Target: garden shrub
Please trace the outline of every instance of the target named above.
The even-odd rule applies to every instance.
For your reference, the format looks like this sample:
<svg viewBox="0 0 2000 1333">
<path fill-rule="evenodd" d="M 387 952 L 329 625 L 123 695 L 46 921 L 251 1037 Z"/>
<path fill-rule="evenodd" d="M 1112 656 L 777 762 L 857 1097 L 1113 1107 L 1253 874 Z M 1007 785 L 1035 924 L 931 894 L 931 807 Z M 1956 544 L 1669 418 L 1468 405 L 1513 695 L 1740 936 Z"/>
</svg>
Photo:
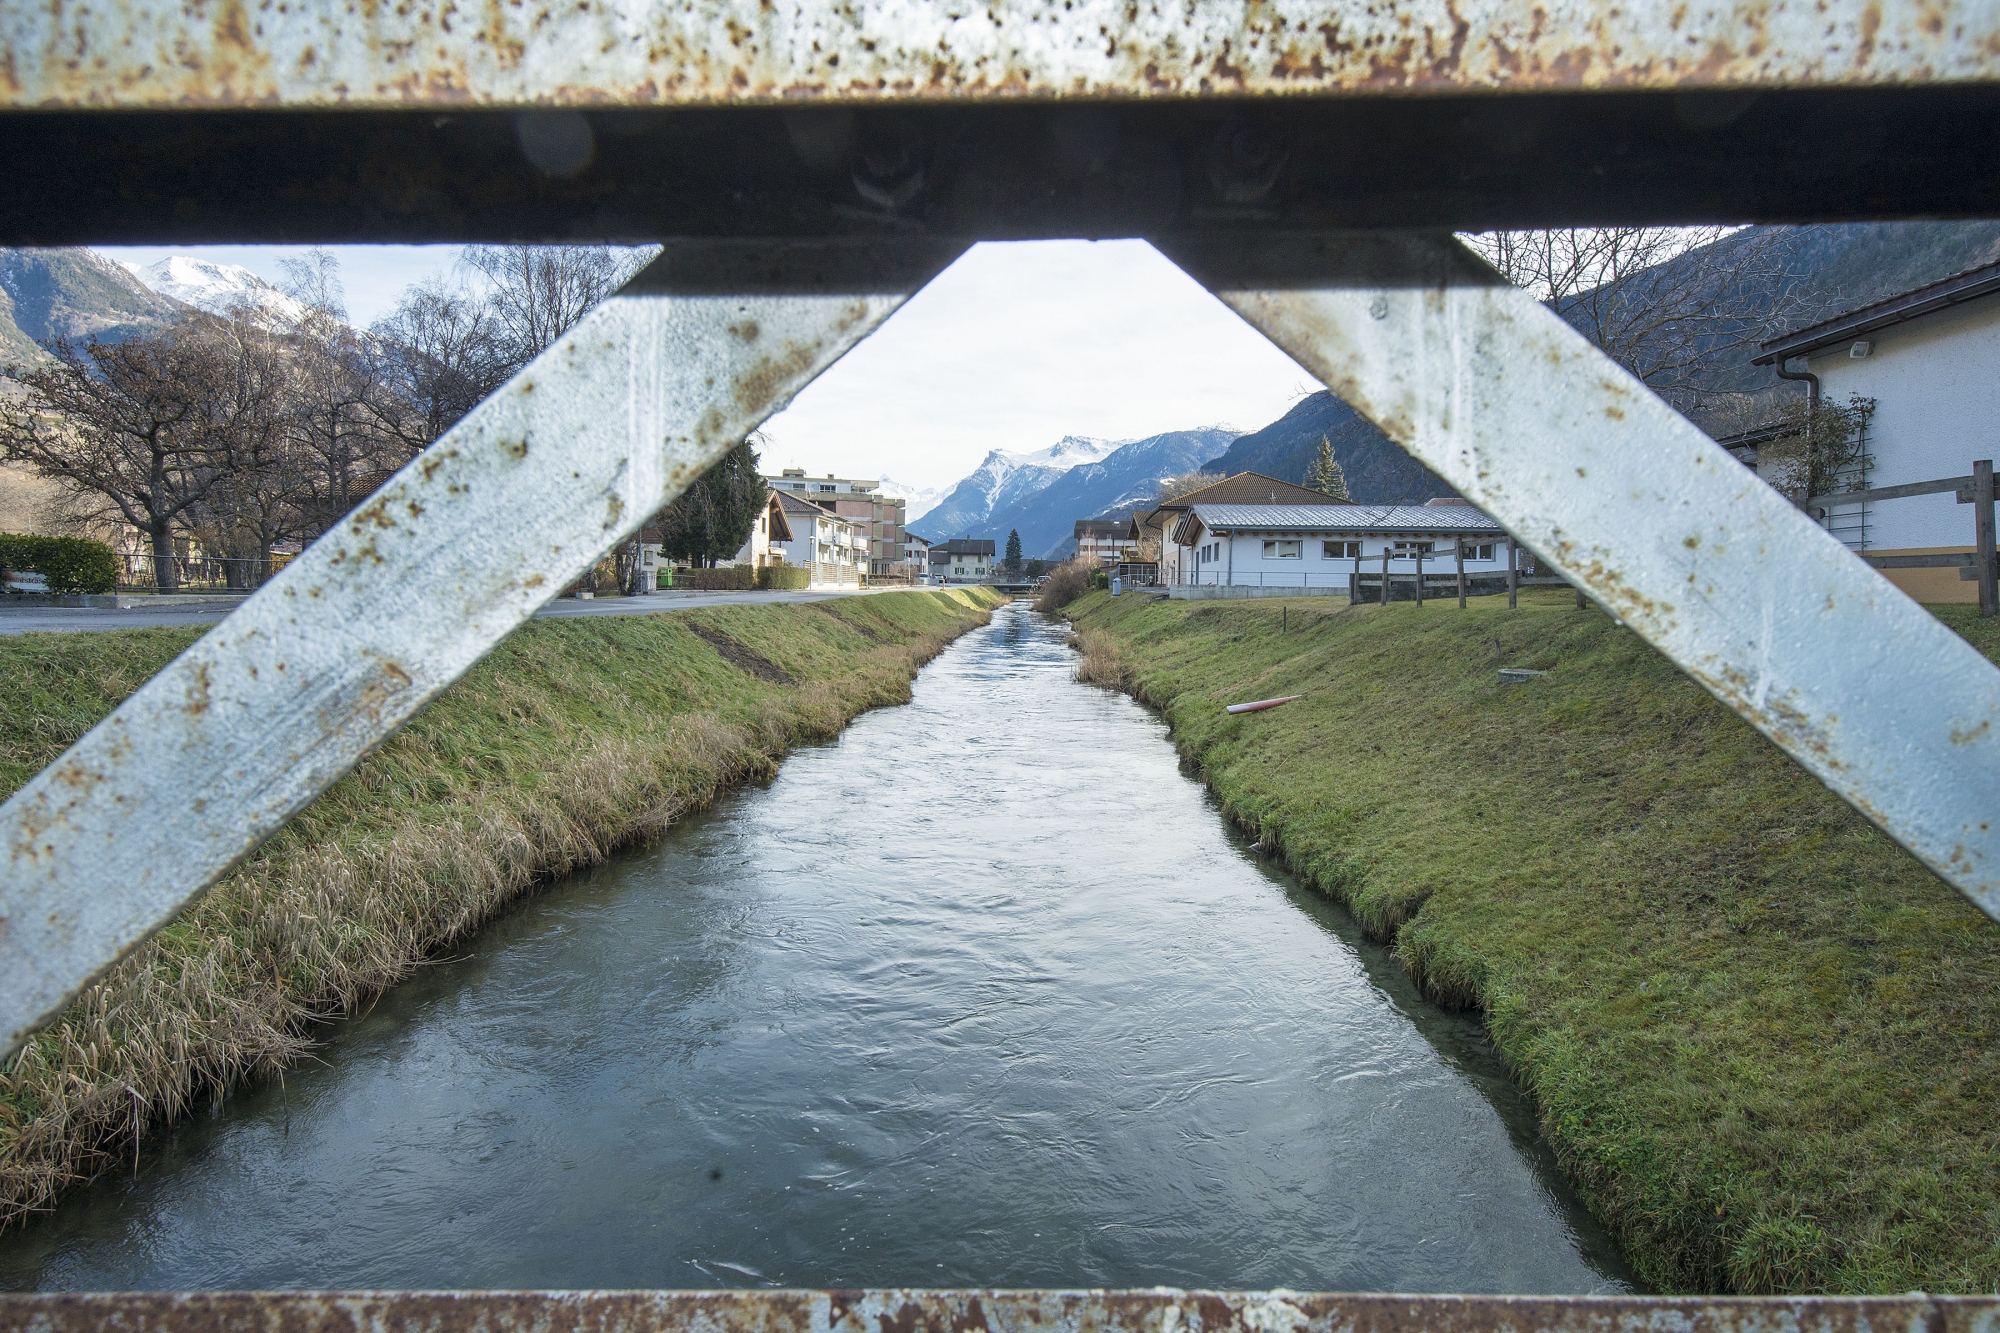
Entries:
<svg viewBox="0 0 2000 1333">
<path fill-rule="evenodd" d="M 109 593 L 115 589 L 119 572 L 118 558 L 106 544 L 89 539 L 0 533 L 0 568 L 38 573 L 44 577 L 51 592 L 68 594 L 87 593 Z"/>
<path fill-rule="evenodd" d="M 804 567 L 794 566 L 767 566 L 756 571 L 756 587 L 762 590 L 804 590 L 810 586 L 810 571 Z"/>
</svg>

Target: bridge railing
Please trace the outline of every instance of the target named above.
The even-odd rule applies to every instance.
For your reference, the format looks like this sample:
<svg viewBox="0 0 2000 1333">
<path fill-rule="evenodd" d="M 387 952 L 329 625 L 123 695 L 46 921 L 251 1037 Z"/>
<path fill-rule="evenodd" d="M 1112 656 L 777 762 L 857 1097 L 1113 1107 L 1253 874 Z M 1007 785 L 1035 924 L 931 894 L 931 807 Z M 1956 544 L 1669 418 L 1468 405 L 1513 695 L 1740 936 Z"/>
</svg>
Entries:
<svg viewBox="0 0 2000 1333">
<path fill-rule="evenodd" d="M 1000 0 L 970 8 L 722 1 L 507 7 L 446 32 L 424 6 L 264 7 L 244 23 L 164 0 L 16 6 L 3 10 L 10 187 L 0 199 L 5 242 L 666 240 L 657 258 L 1 807 L 0 1020 L 9 1052 L 883 321 L 976 239 L 1142 235 L 1431 469 L 1990 914 L 2000 912 L 2000 673 L 1549 311 L 1496 277 L 1451 231 L 1652 221 L 2000 215 L 2000 9 L 1914 0 L 1774 0 L 1754 7 L 1373 5 L 1145 6 Z M 744 1296 L 740 1318 L 832 1329 L 879 1312 L 884 1326 L 1175 1327 L 1346 1327 L 1345 1315 L 1400 1327 L 1958 1328 L 1991 1319 L 1990 1304 L 1925 1301 L 1735 1305 L 1441 1302 L 1045 1294 L 943 1301 L 908 1294 Z M 126 1316 L 171 1324 L 470 1318 L 687 1323 L 718 1297 L 0 1298 L 36 1326 Z"/>
</svg>

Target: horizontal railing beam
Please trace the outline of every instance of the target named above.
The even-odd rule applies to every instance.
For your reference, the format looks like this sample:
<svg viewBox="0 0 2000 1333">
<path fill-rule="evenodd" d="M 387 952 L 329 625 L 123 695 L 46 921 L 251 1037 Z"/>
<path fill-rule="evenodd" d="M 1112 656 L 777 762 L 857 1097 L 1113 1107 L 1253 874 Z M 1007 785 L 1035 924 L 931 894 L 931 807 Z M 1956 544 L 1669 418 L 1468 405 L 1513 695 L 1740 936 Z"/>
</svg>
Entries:
<svg viewBox="0 0 2000 1333">
<path fill-rule="evenodd" d="M 99 1333 L 106 1329 L 143 1329 L 153 1333 L 347 1333 L 853 1333 L 1178 1333 L 1552 1333 L 1630 1333 L 1671 1328 L 1676 1333 L 1987 1333 L 2000 1317 L 2000 1298 L 1927 1296 L 1735 1298 L 1365 1295 L 1153 1289 L 1143 1290 L 823 1290 L 486 1292 L 209 1292 L 0 1294 L 0 1326 L 50 1333 Z"/>
</svg>

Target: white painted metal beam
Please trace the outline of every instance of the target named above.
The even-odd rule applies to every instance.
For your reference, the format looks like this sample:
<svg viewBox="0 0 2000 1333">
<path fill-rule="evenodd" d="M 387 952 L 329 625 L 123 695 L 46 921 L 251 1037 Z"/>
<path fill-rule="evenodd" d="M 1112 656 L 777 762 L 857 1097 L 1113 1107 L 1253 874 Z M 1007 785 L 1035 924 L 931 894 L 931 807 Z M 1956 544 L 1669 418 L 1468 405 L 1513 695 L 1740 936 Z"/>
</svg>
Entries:
<svg viewBox="0 0 2000 1333">
<path fill-rule="evenodd" d="M 1535 6 L 1500 0 L 1411 0 L 1331 7 L 1322 0 L 1247 0 L 1143 5 L 1121 0 L 994 0 L 962 6 L 889 0 L 709 0 L 669 5 L 630 0 L 549 0 L 485 7 L 474 18 L 445 0 L 389 5 L 239 3 L 235 0 L 51 0 L 0 7 L 0 106 L 16 108 L 403 107 L 458 111 L 469 107 L 856 104 L 1068 98 L 1165 98 L 1581 89 L 1687 89 L 1876 86 L 1992 79 L 2000 75 L 2000 10 L 1979 0 L 1722 0 L 1674 5 L 1581 0 Z"/>
<path fill-rule="evenodd" d="M 711 243 L 675 246 L 597 309 L 0 807 L 0 1025 L 8 1054 L 90 981 L 155 931 L 568 584 L 572 583 L 951 261 L 961 247 L 903 240 L 893 245 Z"/>
<path fill-rule="evenodd" d="M 1543 306 L 1505 282 L 1450 236 L 1372 235 L 1298 239 L 1254 246 L 1172 246 L 1168 252 L 1226 303 L 1423 462 L 1993 917 L 2000 914 L 2000 671 Z"/>
</svg>

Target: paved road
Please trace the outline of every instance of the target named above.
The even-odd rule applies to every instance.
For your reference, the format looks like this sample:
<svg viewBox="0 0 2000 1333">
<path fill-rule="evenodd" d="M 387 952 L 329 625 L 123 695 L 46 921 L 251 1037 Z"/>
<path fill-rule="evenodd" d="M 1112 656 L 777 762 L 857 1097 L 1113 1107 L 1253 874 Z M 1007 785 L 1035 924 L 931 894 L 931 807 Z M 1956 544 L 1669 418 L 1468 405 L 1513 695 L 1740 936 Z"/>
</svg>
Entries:
<svg viewBox="0 0 2000 1333">
<path fill-rule="evenodd" d="M 233 607 L 220 605 L 208 607 L 192 606 L 158 610 L 142 609 L 0 608 L 0 635 L 34 632 L 76 632 L 218 623 Z M 564 618 L 650 614 L 699 606 L 812 602 L 898 590 L 896 588 L 778 592 L 664 592 L 642 597 L 593 600 L 559 599 L 536 613 L 536 618 Z"/>
</svg>

